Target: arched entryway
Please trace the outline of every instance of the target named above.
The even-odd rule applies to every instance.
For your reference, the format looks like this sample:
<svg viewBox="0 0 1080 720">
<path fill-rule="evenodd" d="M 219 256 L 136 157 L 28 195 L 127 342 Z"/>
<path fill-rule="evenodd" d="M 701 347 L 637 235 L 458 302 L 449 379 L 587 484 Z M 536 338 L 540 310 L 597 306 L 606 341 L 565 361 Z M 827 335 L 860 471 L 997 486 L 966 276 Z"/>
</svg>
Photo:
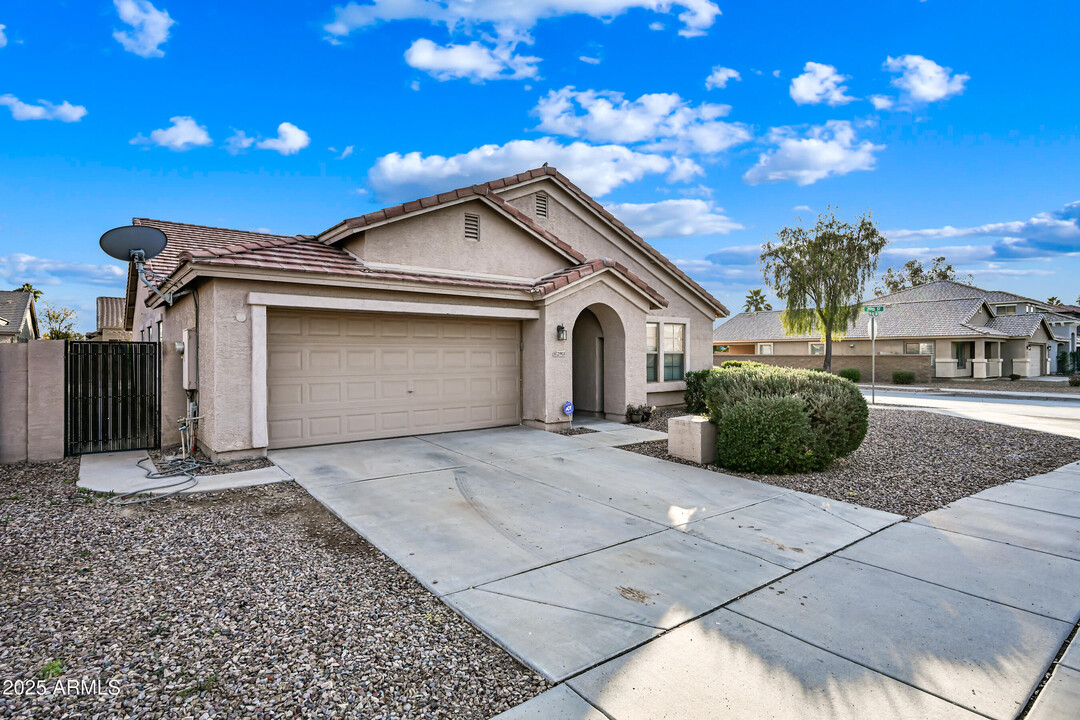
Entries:
<svg viewBox="0 0 1080 720">
<path fill-rule="evenodd" d="M 625 334 L 621 320 L 612 308 L 601 303 L 596 303 L 581 310 L 574 323 L 572 334 L 573 401 L 577 412 L 604 415 L 622 415 L 626 405 L 625 373 Z"/>
</svg>

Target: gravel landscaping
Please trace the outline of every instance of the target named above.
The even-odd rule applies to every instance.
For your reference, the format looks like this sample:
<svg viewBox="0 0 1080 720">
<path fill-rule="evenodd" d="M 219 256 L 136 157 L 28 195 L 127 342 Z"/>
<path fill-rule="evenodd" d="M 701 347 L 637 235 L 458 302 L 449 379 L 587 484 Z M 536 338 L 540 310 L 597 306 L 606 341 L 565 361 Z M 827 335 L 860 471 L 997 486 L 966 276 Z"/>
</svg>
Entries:
<svg viewBox="0 0 1080 720">
<path fill-rule="evenodd" d="M 994 486 L 1046 472 L 1080 459 L 1080 440 L 1039 432 L 914 410 L 870 408 L 869 432 L 860 448 L 825 471 L 784 475 L 758 475 L 750 473 L 728 473 L 767 483 L 912 517 L 934 510 L 956 500 Z M 695 464 L 667 455 L 667 440 L 625 445 L 622 449 L 685 464 Z M 651 429 L 667 431 L 667 418 L 685 414 L 683 409 L 665 409 L 663 418 L 653 417 Z M 698 466 L 721 472 L 729 472 L 714 466 Z"/>
<path fill-rule="evenodd" d="M 194 476 L 205 476 L 240 472 L 268 467 L 273 467 L 273 463 L 266 457 L 253 458 L 199 467 L 190 471 Z M 147 453 L 156 467 L 160 469 L 162 465 L 162 461 L 167 458 L 179 458 L 181 454 L 180 444 L 162 449 L 150 449 Z M 204 462 L 209 462 L 209 458 L 198 448 L 190 455 L 197 460 Z M 148 467 L 149 463 L 143 463 Z"/>
<path fill-rule="evenodd" d="M 550 684 L 506 654 L 293 483 L 166 499 L 125 509 L 106 505 L 101 497 L 73 486 L 78 460 L 48 464 L 0 467 L 0 682 L 46 678 L 43 687 L 51 691 L 57 681 L 98 682 L 102 694 L 0 694 L 0 717 L 281 718 L 489 718 L 546 690 Z M 119 693 L 108 694 L 113 680 Z"/>
</svg>

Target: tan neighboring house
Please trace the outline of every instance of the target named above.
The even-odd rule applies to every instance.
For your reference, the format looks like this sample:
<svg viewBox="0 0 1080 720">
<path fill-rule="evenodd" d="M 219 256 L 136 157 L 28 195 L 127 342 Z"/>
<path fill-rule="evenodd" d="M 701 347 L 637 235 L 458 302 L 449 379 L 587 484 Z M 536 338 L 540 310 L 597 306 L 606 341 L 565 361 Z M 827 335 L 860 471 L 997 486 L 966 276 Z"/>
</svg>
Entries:
<svg viewBox="0 0 1080 720">
<path fill-rule="evenodd" d="M 107 341 L 131 341 L 131 332 L 125 328 L 126 306 L 126 299 L 122 297 L 97 297 L 96 302 L 96 330 L 86 334 L 86 340 Z"/>
<path fill-rule="evenodd" d="M 1042 303 L 1009 293 L 984 290 L 952 281 L 937 281 L 897 293 L 868 300 L 864 304 L 884 307 L 877 321 L 877 356 L 927 356 L 933 378 L 989 378 L 1007 376 L 1014 373 L 1024 377 L 1040 376 L 1049 372 L 1050 352 L 1048 345 L 1056 340 Z M 720 354 L 801 357 L 825 354 L 821 337 L 784 335 L 779 311 L 737 314 L 714 330 L 714 346 Z M 844 357 L 869 357 L 871 350 L 868 314 L 860 313 L 855 325 L 843 339 L 833 343 L 833 370 L 845 367 Z"/>
<path fill-rule="evenodd" d="M 26 342 L 40 338 L 40 333 L 32 294 L 21 291 L 0 291 L 0 343 L 11 343 Z"/>
<path fill-rule="evenodd" d="M 547 429 L 566 428 L 565 402 L 572 401 L 578 410 L 623 419 L 627 404 L 674 404 L 682 401 L 685 371 L 712 366 L 712 322 L 729 314 L 721 303 L 555 169 L 547 167 L 417 200 L 342 221 L 315 235 L 281 236 L 144 219 L 133 222 L 163 229 L 170 244 L 147 264 L 162 292 L 174 294 L 171 307 L 149 291 L 129 269 L 126 324 L 135 339 L 163 342 L 163 439 L 168 442 L 189 400 L 198 402 L 200 444 L 213 457 L 243 457 L 278 448 L 520 424 Z"/>
</svg>

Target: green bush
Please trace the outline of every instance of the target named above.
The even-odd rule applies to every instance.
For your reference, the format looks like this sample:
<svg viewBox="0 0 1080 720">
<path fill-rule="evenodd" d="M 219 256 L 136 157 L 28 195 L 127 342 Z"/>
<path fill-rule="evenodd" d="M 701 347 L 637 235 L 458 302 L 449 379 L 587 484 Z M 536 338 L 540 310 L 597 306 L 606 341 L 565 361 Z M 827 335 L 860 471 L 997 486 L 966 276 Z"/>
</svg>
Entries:
<svg viewBox="0 0 1080 720">
<path fill-rule="evenodd" d="M 717 464 L 730 470 L 770 474 L 797 472 L 805 468 L 811 433 L 810 423 L 805 411 L 805 403 L 798 397 L 754 397 L 740 403 L 725 412 L 717 426 Z"/>
<path fill-rule="evenodd" d="M 914 371 L 906 370 L 895 370 L 892 375 L 892 380 L 894 384 L 909 385 L 914 383 L 916 376 Z"/>
<path fill-rule="evenodd" d="M 1023 377 L 1019 374 L 1015 373 L 1012 373 L 1008 376 L 1011 381 L 1016 381 L 1021 379 Z"/>
<path fill-rule="evenodd" d="M 705 385 L 708 378 L 714 369 L 710 368 L 705 370 L 697 371 L 688 371 L 685 376 L 686 388 L 684 395 L 684 401 L 688 412 L 695 414 L 703 414 L 706 412 L 705 397 Z"/>
<path fill-rule="evenodd" d="M 1071 375 L 1068 380 L 1068 384 L 1072 387 L 1080 387 L 1080 375 Z"/>
<path fill-rule="evenodd" d="M 759 365 L 762 363 L 756 363 L 752 361 L 746 361 L 728 360 L 721 363 L 720 368 L 724 369 L 729 368 L 741 367 L 746 366 Z"/>
<path fill-rule="evenodd" d="M 849 367 L 841 369 L 838 373 L 839 376 L 855 383 L 861 382 L 861 371 L 857 368 Z"/>
<path fill-rule="evenodd" d="M 859 388 L 832 374 L 755 364 L 723 369 L 712 372 L 706 382 L 706 404 L 710 419 L 718 426 L 733 427 L 724 418 L 737 408 L 740 418 L 745 415 L 742 406 L 751 401 L 763 398 L 789 398 L 797 400 L 809 428 L 806 434 L 792 439 L 800 448 L 792 455 L 791 445 L 786 442 L 763 447 L 761 453 L 777 453 L 778 457 L 768 464 L 786 467 L 791 471 L 798 469 L 817 469 L 826 467 L 836 458 L 846 456 L 859 447 L 867 432 L 868 408 Z M 719 457 L 729 457 L 723 451 Z M 775 411 L 785 413 L 787 409 Z"/>
</svg>

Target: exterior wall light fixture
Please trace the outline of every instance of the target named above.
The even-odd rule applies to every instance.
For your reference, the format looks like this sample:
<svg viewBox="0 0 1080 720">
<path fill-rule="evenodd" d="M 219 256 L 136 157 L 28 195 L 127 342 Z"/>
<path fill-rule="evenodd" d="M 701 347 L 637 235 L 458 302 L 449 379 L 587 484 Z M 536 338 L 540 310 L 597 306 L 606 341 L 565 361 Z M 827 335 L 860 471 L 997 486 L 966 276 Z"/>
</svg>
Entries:
<svg viewBox="0 0 1080 720">
<path fill-rule="evenodd" d="M 564 342 L 567 338 L 567 333 L 566 329 L 564 325 L 561 324 L 557 326 L 556 331 L 557 339 Z"/>
</svg>

